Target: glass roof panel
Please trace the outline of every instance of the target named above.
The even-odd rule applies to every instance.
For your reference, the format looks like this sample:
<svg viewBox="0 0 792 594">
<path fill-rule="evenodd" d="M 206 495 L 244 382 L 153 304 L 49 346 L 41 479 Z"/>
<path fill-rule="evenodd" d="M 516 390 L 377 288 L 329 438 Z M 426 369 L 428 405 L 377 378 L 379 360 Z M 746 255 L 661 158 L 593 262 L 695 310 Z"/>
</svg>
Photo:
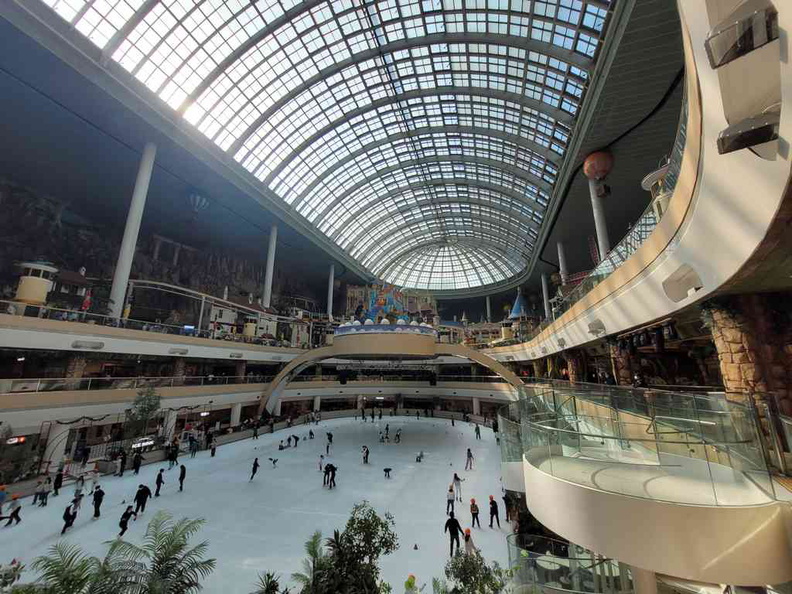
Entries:
<svg viewBox="0 0 792 594">
<path fill-rule="evenodd" d="M 259 180 L 269 196 L 282 201 L 372 273 L 394 284 L 453 291 L 503 281 L 526 272 L 566 151 L 609 12 L 607 0 L 364 0 L 354 3 L 337 0 L 42 0 Z"/>
</svg>

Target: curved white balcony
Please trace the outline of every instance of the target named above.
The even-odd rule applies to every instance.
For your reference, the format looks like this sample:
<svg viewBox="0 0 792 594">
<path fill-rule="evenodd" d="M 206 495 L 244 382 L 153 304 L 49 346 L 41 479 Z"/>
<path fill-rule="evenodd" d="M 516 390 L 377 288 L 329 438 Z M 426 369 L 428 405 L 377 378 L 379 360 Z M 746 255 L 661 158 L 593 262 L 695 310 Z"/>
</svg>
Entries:
<svg viewBox="0 0 792 594">
<path fill-rule="evenodd" d="M 526 387 L 525 398 L 502 409 L 499 420 L 503 436 L 504 482 L 520 455 L 528 508 L 545 526 L 573 542 L 636 567 L 696 581 L 750 585 L 784 582 L 792 578 L 792 552 L 789 545 L 788 525 L 792 517 L 792 508 L 774 483 L 766 467 L 755 412 L 750 406 L 713 396 L 641 391 L 606 387 L 566 386 L 557 385 Z"/>
</svg>

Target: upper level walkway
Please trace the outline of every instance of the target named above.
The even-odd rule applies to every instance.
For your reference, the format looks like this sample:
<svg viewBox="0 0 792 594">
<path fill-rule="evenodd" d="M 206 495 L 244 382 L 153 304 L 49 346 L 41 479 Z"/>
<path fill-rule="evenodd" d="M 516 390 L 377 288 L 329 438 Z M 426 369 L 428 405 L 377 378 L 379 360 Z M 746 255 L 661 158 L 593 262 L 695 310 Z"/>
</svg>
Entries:
<svg viewBox="0 0 792 594">
<path fill-rule="evenodd" d="M 738 150 L 719 150 L 722 132 L 740 125 L 753 129 L 747 122 L 778 111 L 777 139 L 792 138 L 792 62 L 782 57 L 789 55 L 789 37 L 783 34 L 757 49 L 743 54 L 744 47 L 732 49 L 735 60 L 713 69 L 706 52 L 710 33 L 717 25 L 729 23 L 729 13 L 737 2 L 679 3 L 685 55 L 685 104 L 676 141 L 670 149 L 671 196 L 660 219 L 650 209 L 586 278 L 557 304 L 556 315 L 519 343 L 487 349 L 487 354 L 501 361 L 533 360 L 658 321 L 723 291 L 789 290 L 792 285 L 782 254 L 788 253 L 792 197 L 789 184 L 792 165 L 786 141 L 772 140 Z M 776 3 L 778 32 L 792 30 L 792 4 Z M 626 201 L 632 197 L 613 197 Z M 745 31 L 753 26 L 746 21 Z"/>
</svg>

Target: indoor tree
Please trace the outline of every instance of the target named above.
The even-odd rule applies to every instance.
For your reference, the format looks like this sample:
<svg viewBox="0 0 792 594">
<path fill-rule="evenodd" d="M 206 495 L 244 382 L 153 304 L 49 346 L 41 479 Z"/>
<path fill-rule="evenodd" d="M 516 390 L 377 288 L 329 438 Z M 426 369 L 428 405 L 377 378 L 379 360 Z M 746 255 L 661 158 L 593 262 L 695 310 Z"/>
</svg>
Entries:
<svg viewBox="0 0 792 594">
<path fill-rule="evenodd" d="M 510 577 L 510 571 L 502 569 L 495 561 L 490 566 L 478 551 L 471 554 L 457 552 L 445 565 L 445 576 L 451 583 L 450 587 L 444 580 L 433 579 L 433 594 L 499 594 L 506 591 L 507 583 Z"/>
<path fill-rule="evenodd" d="M 299 584 L 301 594 L 314 594 L 319 592 L 320 585 L 320 581 L 323 575 L 329 568 L 329 560 L 324 551 L 322 545 L 322 535 L 320 531 L 316 531 L 304 545 L 307 556 L 302 562 L 303 567 L 303 571 L 292 573 L 291 577 L 293 581 Z"/>
</svg>

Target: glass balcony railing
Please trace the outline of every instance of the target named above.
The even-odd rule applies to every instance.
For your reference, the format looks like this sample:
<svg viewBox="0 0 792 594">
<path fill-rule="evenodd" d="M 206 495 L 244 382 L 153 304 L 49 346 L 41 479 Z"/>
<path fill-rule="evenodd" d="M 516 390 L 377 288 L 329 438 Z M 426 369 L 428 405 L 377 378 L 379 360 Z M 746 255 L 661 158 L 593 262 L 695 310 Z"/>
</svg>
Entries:
<svg viewBox="0 0 792 594">
<path fill-rule="evenodd" d="M 768 503 L 776 498 L 761 439 L 757 414 L 751 402 L 733 402 L 720 395 L 643 390 L 554 381 L 525 388 L 526 399 L 501 408 L 499 422 L 509 433 L 503 458 L 514 458 L 514 425 L 519 423 L 522 454 L 526 461 L 544 472 L 565 480 L 599 490 L 660 501 L 709 506 L 738 506 Z"/>
<path fill-rule="evenodd" d="M 507 537 L 507 543 L 510 566 L 514 572 L 510 586 L 515 593 L 539 593 L 568 592 L 592 594 L 629 594 L 634 591 L 631 577 L 626 565 L 604 557 L 571 543 L 541 536 L 514 534 Z"/>
</svg>

